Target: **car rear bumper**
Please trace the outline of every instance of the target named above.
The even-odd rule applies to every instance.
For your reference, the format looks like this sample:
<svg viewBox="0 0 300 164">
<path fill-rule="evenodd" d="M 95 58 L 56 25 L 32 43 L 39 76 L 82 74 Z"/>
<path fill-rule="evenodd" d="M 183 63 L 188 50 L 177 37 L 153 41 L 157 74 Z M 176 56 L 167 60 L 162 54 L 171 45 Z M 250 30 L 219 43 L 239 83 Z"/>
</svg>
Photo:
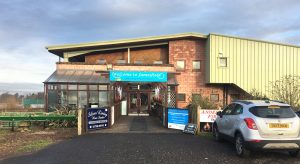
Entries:
<svg viewBox="0 0 300 164">
<path fill-rule="evenodd" d="M 261 141 L 255 140 L 257 141 L 247 141 L 245 142 L 245 146 L 247 149 L 254 150 L 300 150 L 300 140 L 259 140 Z"/>
</svg>

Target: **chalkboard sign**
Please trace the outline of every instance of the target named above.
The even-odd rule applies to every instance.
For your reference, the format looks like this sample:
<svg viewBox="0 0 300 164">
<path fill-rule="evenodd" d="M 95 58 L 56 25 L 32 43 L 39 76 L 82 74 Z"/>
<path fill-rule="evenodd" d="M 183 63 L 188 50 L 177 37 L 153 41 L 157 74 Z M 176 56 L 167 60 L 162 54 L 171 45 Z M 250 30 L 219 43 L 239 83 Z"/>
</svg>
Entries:
<svg viewBox="0 0 300 164">
<path fill-rule="evenodd" d="M 185 133 L 189 133 L 195 135 L 197 130 L 197 124 L 192 124 L 190 123 L 186 125 L 183 131 Z"/>
<path fill-rule="evenodd" d="M 102 128 L 107 128 L 108 126 L 108 109 L 106 108 L 88 108 L 87 111 L 87 126 L 88 130 L 92 130 Z"/>
</svg>

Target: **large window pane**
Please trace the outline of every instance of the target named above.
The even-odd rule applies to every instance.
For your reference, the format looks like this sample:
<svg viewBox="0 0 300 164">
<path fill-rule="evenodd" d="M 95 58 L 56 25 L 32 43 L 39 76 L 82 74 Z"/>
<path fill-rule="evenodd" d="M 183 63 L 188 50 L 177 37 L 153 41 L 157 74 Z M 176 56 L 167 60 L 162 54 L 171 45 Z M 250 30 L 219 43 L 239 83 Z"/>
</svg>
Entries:
<svg viewBox="0 0 300 164">
<path fill-rule="evenodd" d="M 176 70 L 184 70 L 185 68 L 185 61 L 180 60 L 176 62 Z"/>
<path fill-rule="evenodd" d="M 87 85 L 79 85 L 78 88 L 78 90 L 87 90 Z"/>
<path fill-rule="evenodd" d="M 193 63 L 193 70 L 200 70 L 201 65 L 200 62 L 201 61 L 193 61 L 192 65 Z"/>
<path fill-rule="evenodd" d="M 107 85 L 99 85 L 99 90 L 107 90 Z"/>
<path fill-rule="evenodd" d="M 65 91 L 58 91 L 58 104 L 63 105 L 67 105 L 67 92 Z"/>
<path fill-rule="evenodd" d="M 99 97 L 98 91 L 90 91 L 89 94 L 89 104 L 98 104 L 98 98 L 99 100 L 98 96 Z"/>
<path fill-rule="evenodd" d="M 50 111 L 54 111 L 54 108 L 57 104 L 57 92 L 55 91 L 48 91 L 48 110 Z"/>
<path fill-rule="evenodd" d="M 68 89 L 71 90 L 77 90 L 77 85 L 69 85 Z"/>
<path fill-rule="evenodd" d="M 99 94 L 99 107 L 108 106 L 108 92 L 106 91 L 100 91 Z"/>
<path fill-rule="evenodd" d="M 59 89 L 62 90 L 67 90 L 67 85 L 59 85 Z"/>
<path fill-rule="evenodd" d="M 78 108 L 84 108 L 87 104 L 87 91 L 78 91 Z"/>
<path fill-rule="evenodd" d="M 68 91 L 68 104 L 72 106 L 77 106 L 77 91 Z"/>
<path fill-rule="evenodd" d="M 98 90 L 97 85 L 89 85 L 89 90 Z"/>
</svg>

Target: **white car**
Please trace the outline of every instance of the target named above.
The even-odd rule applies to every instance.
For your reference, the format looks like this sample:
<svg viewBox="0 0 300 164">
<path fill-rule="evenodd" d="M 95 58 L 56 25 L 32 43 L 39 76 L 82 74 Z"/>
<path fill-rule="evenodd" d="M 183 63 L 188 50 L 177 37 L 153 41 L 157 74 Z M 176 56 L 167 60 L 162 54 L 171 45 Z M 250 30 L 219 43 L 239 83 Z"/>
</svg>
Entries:
<svg viewBox="0 0 300 164">
<path fill-rule="evenodd" d="M 217 117 L 213 125 L 213 135 L 216 141 L 220 141 L 224 139 L 235 142 L 235 149 L 238 156 L 248 156 L 252 151 L 263 150 L 287 150 L 292 157 L 297 157 L 300 149 L 300 119 L 291 108 L 288 104 L 279 101 L 263 100 L 242 100 L 238 101 L 235 101 L 227 106 L 223 111 L 217 113 Z"/>
</svg>

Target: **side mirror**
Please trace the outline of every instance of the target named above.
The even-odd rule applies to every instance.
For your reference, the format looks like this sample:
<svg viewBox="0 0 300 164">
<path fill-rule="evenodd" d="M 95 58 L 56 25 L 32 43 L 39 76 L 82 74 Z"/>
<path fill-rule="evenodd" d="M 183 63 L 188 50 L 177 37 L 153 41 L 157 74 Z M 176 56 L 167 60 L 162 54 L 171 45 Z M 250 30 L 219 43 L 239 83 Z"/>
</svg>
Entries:
<svg viewBox="0 0 300 164">
<path fill-rule="evenodd" d="M 222 113 L 223 112 L 219 111 L 216 113 L 217 115 L 218 116 L 221 118 L 222 118 Z"/>
</svg>

